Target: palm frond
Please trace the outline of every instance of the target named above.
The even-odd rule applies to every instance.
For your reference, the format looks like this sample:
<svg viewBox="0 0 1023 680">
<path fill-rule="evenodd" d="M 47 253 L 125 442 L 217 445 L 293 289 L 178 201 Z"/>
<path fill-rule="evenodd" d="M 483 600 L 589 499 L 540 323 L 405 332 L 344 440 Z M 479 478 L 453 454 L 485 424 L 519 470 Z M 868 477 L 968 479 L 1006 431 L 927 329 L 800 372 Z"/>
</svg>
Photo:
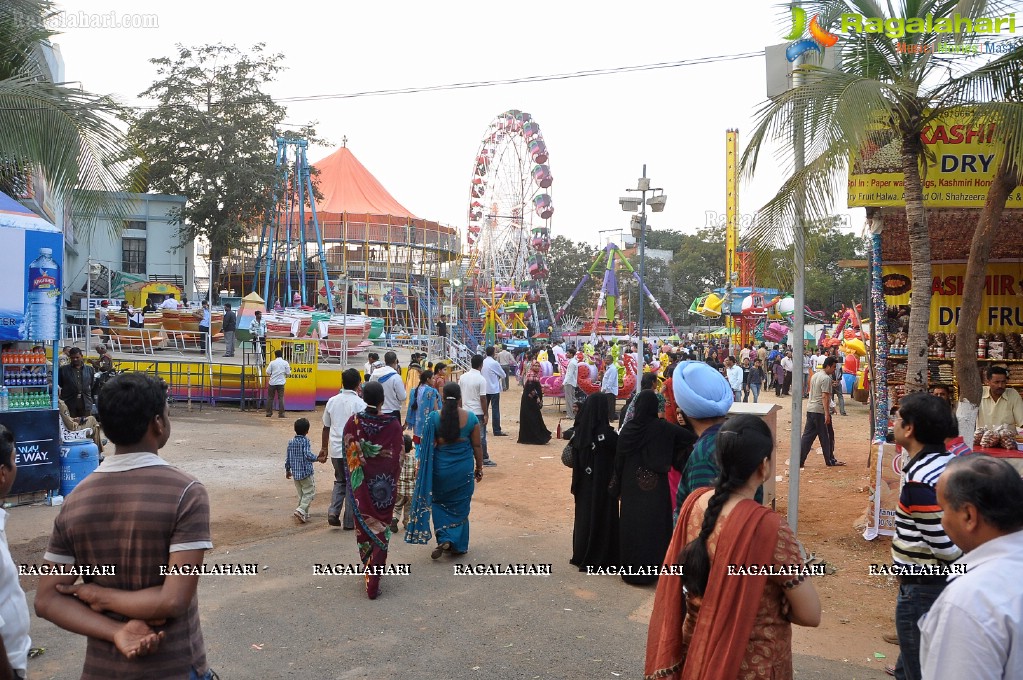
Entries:
<svg viewBox="0 0 1023 680">
<path fill-rule="evenodd" d="M 0 156 L 17 166 L 38 170 L 46 179 L 52 191 L 61 197 L 87 235 L 101 213 L 122 213 L 118 201 L 101 193 L 122 191 L 128 174 L 125 166 L 107 162 L 126 153 L 125 137 L 116 124 L 117 105 L 110 99 L 40 80 L 27 75 L 0 80 Z M 114 229 L 118 228 L 119 220 L 111 220 Z"/>
</svg>

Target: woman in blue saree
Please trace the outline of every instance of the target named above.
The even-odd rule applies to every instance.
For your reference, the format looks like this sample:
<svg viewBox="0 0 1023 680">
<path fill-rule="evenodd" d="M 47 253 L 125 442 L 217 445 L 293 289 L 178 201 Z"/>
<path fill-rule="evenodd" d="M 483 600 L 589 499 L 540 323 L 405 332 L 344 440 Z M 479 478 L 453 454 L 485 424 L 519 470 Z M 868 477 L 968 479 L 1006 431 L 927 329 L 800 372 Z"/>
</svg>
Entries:
<svg viewBox="0 0 1023 680">
<path fill-rule="evenodd" d="M 439 559 L 446 551 L 457 556 L 468 551 L 470 505 L 476 482 L 481 481 L 483 476 L 483 456 L 478 419 L 474 414 L 462 408 L 461 391 L 457 383 L 449 382 L 443 387 L 443 401 L 441 411 L 429 414 L 418 450 L 419 465 L 412 505 L 411 520 L 406 530 L 405 542 L 426 545 L 431 539 L 431 513 L 437 545 L 431 555 L 431 559 Z"/>
</svg>

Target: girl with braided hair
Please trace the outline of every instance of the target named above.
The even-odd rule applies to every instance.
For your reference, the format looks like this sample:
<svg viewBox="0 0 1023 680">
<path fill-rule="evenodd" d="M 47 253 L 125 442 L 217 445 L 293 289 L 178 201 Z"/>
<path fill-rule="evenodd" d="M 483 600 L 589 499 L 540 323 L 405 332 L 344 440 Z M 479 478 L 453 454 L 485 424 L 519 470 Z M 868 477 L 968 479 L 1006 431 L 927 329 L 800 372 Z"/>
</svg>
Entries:
<svg viewBox="0 0 1023 680">
<path fill-rule="evenodd" d="M 717 435 L 716 452 L 721 472 L 713 488 L 695 490 L 683 504 L 667 558 L 683 566 L 684 576 L 664 575 L 660 576 L 648 633 L 645 678 L 679 678 L 683 680 L 759 680 L 792 678 L 791 624 L 817 627 L 821 614 L 820 602 L 813 584 L 805 577 L 800 546 L 782 515 L 753 501 L 757 489 L 770 475 L 774 439 L 768 426 L 757 416 L 741 415 L 728 419 Z"/>
</svg>

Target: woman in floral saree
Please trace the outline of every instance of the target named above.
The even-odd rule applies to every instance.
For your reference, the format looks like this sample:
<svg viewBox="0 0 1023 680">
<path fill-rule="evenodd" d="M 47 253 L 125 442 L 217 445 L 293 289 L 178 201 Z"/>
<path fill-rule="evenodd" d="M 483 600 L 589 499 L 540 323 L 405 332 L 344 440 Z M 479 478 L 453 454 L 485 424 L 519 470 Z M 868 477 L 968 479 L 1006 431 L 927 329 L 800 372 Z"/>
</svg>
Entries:
<svg viewBox="0 0 1023 680">
<path fill-rule="evenodd" d="M 366 588 L 369 599 L 375 599 L 379 592 L 380 577 L 386 563 L 393 509 L 396 498 L 396 491 L 404 450 L 404 443 L 401 422 L 392 415 L 378 413 L 384 399 L 383 384 L 370 381 L 363 386 L 363 399 L 367 404 L 366 410 L 353 416 L 344 427 L 344 440 L 347 463 L 347 482 L 353 505 L 357 541 L 361 560 L 366 568 Z"/>
<path fill-rule="evenodd" d="M 483 455 L 480 437 L 480 425 L 475 414 L 462 408 L 461 391 L 457 383 L 449 382 L 443 387 L 443 402 L 441 411 L 430 413 L 418 450 L 419 465 L 412 505 L 411 520 L 406 530 L 405 542 L 417 544 L 427 544 L 431 538 L 431 514 L 438 544 L 431 555 L 432 559 L 438 559 L 446 552 L 457 555 L 467 552 L 469 540 L 469 511 L 475 484 L 483 478 Z"/>
</svg>

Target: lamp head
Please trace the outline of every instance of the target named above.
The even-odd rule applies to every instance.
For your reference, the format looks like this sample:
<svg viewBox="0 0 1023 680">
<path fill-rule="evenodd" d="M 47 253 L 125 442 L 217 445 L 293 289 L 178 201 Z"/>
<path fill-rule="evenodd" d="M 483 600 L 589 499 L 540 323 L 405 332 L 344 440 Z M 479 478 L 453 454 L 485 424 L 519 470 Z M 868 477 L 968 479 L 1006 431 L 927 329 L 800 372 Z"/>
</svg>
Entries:
<svg viewBox="0 0 1023 680">
<path fill-rule="evenodd" d="M 632 215 L 630 222 L 630 228 L 632 235 L 635 239 L 641 238 L 642 234 L 642 219 L 640 215 Z"/>
<path fill-rule="evenodd" d="M 664 210 L 666 203 L 666 195 L 662 193 L 648 199 L 647 204 L 653 212 L 661 212 Z"/>
<path fill-rule="evenodd" d="M 620 197 L 619 202 L 623 211 L 630 212 L 637 212 L 642 202 L 643 199 L 629 196 L 627 197 Z"/>
</svg>

